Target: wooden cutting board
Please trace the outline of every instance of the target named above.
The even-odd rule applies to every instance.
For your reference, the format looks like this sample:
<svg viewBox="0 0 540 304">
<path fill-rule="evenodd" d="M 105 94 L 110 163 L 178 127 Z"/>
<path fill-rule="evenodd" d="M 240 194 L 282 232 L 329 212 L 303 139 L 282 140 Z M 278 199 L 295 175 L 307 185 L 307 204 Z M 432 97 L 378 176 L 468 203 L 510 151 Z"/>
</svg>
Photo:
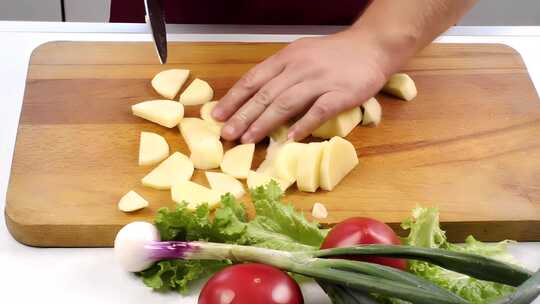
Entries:
<svg viewBox="0 0 540 304">
<path fill-rule="evenodd" d="M 448 236 L 455 241 L 462 241 L 466 235 L 473 234 L 480 239 L 493 241 L 508 238 L 519 240 L 540 240 L 540 103 L 521 58 L 513 49 L 501 45 L 475 44 L 433 44 L 413 59 L 404 69 L 415 79 L 420 94 L 413 102 L 403 102 L 382 94 L 378 96 L 383 108 L 383 121 L 378 128 L 357 127 L 347 138 L 355 144 L 361 163 L 333 192 L 303 193 L 290 189 L 286 199 L 308 215 L 314 202 L 323 202 L 329 210 L 329 218 L 323 223 L 331 224 L 352 216 L 375 217 L 396 227 L 417 205 L 438 207 Z M 152 43 L 53 42 L 41 46 L 32 54 L 13 162 L 5 212 L 9 231 L 22 243 L 37 246 L 110 246 L 118 229 L 132 220 L 151 220 L 158 207 L 173 206 L 169 192 L 143 188 L 139 180 L 151 169 L 137 166 L 139 132 L 144 131 L 156 132 L 165 136 L 172 150 L 190 154 L 177 129 L 166 129 L 131 115 L 130 106 L 141 101 L 158 98 L 149 81 L 158 71 L 168 68 L 187 68 L 192 71 L 191 78 L 198 77 L 210 82 L 218 99 L 252 66 L 282 48 L 283 44 L 257 43 L 170 43 L 169 62 L 166 66 L 159 66 Z M 150 201 L 150 207 L 134 214 L 125 214 L 117 210 L 117 200 L 132 188 Z M 264 156 L 266 144 L 259 144 L 253 166 L 257 166 Z M 195 181 L 206 184 L 203 172 L 196 172 Z M 196 116 L 199 108 L 189 108 L 186 116 Z"/>
</svg>

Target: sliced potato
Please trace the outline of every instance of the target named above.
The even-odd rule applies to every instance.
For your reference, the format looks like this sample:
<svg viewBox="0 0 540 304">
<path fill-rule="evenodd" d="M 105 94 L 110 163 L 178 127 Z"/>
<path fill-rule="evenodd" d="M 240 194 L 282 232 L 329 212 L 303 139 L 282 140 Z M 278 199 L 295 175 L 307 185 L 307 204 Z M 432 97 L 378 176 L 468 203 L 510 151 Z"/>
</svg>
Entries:
<svg viewBox="0 0 540 304">
<path fill-rule="evenodd" d="M 312 209 L 312 216 L 315 218 L 320 219 L 324 219 L 328 217 L 328 212 L 325 206 L 321 203 L 316 202 L 313 206 Z"/>
<path fill-rule="evenodd" d="M 196 168 L 205 170 L 219 167 L 223 157 L 223 145 L 219 139 L 219 135 L 209 127 L 208 123 L 199 118 L 186 118 L 181 121 L 180 126 L 181 133 L 191 152 L 190 158 Z"/>
<path fill-rule="evenodd" d="M 212 100 L 214 94 L 213 90 L 207 82 L 197 78 L 188 86 L 180 96 L 179 102 L 184 105 L 200 105 L 208 102 Z"/>
<path fill-rule="evenodd" d="M 138 162 L 140 166 L 152 165 L 160 162 L 169 156 L 169 146 L 164 138 L 158 134 L 150 132 L 141 132 L 140 136 L 139 153 L 139 160 Z"/>
<path fill-rule="evenodd" d="M 139 210 L 144 208 L 148 206 L 149 205 L 148 201 L 147 201 L 137 193 L 134 191 L 130 191 L 122 197 L 119 201 L 118 204 L 118 208 L 120 211 L 127 212 L 131 212 Z"/>
<path fill-rule="evenodd" d="M 381 120 L 382 115 L 382 111 L 381 106 L 378 101 L 374 98 L 373 97 L 368 100 L 368 101 L 361 105 L 362 110 L 363 108 L 362 125 L 365 125 L 374 124 L 375 126 L 379 124 Z"/>
<path fill-rule="evenodd" d="M 222 126 L 225 123 L 216 120 L 213 118 L 211 113 L 218 102 L 216 101 L 210 101 L 212 102 L 208 102 L 203 105 L 202 106 L 200 110 L 200 115 L 202 119 L 208 122 L 220 125 Z"/>
<path fill-rule="evenodd" d="M 170 189 L 173 184 L 183 181 L 190 180 L 194 171 L 194 165 L 188 157 L 179 152 L 175 152 L 162 162 L 142 179 L 142 185 L 161 190 Z"/>
<path fill-rule="evenodd" d="M 382 89 L 382 91 L 386 93 L 397 97 L 402 99 L 406 101 L 410 101 L 417 96 L 417 89 L 415 84 L 412 78 L 408 75 L 404 73 L 397 73 L 392 75 L 388 81 Z"/>
<path fill-rule="evenodd" d="M 322 138 L 328 139 L 336 136 L 345 137 L 361 122 L 362 116 L 361 111 L 359 107 L 356 107 L 344 112 L 329 120 L 322 125 L 312 133 L 312 136 Z"/>
<path fill-rule="evenodd" d="M 174 99 L 189 76 L 190 71 L 183 69 L 170 69 L 162 71 L 155 75 L 151 82 L 151 84 L 155 91 L 162 96 L 168 99 Z"/>
<path fill-rule="evenodd" d="M 234 147 L 227 151 L 224 155 L 220 166 L 222 171 L 236 178 L 244 179 L 247 178 L 248 173 L 251 169 L 251 165 L 253 158 L 255 148 L 255 144 L 242 144 Z"/>
<path fill-rule="evenodd" d="M 273 180 L 278 184 L 283 192 L 284 192 L 294 183 L 274 177 L 264 173 L 259 173 L 254 171 L 250 171 L 248 174 L 247 181 L 248 188 L 252 189 L 261 186 L 266 185 L 272 181 Z"/>
<path fill-rule="evenodd" d="M 275 141 L 278 142 L 284 142 L 288 140 L 288 133 L 290 126 L 291 125 L 285 124 L 287 125 L 282 125 L 270 133 L 270 138 Z"/>
<path fill-rule="evenodd" d="M 216 191 L 208 188 L 196 183 L 189 181 L 181 181 L 173 185 L 171 189 L 171 196 L 173 201 L 177 203 L 187 202 L 187 209 L 194 210 L 202 204 L 207 203 L 211 209 L 215 208 L 220 202 L 220 194 Z"/>
<path fill-rule="evenodd" d="M 167 100 L 152 100 L 139 103 L 132 106 L 132 111 L 134 115 L 169 128 L 177 126 L 182 119 L 184 114 L 184 110 L 183 105 L 175 101 Z"/>
<path fill-rule="evenodd" d="M 275 158 L 272 163 L 273 169 L 273 175 L 281 179 L 288 181 L 292 183 L 296 180 L 297 164 L 298 159 L 300 155 L 304 149 L 307 145 L 302 143 L 294 142 L 288 142 L 283 145 L 276 153 Z"/>
<path fill-rule="evenodd" d="M 240 198 L 244 196 L 246 192 L 245 193 L 244 187 L 241 182 L 232 176 L 224 173 L 206 171 L 205 174 L 211 189 L 217 192 L 221 195 L 223 195 L 227 193 L 231 193 L 235 198 Z"/>
<path fill-rule="evenodd" d="M 323 150 L 327 142 L 312 142 L 307 145 L 298 159 L 297 166 L 297 176 L 296 181 L 298 189 L 302 191 L 309 192 L 315 192 L 319 188 L 320 182 L 320 168 Z"/>
<path fill-rule="evenodd" d="M 283 147 L 284 143 L 282 142 L 278 142 L 270 138 L 269 144 L 266 151 L 266 155 L 264 160 L 263 161 L 259 166 L 256 171 L 256 172 L 260 173 L 264 173 L 271 176 L 273 175 L 273 168 L 272 170 L 273 165 L 273 161 L 278 151 Z"/>
<path fill-rule="evenodd" d="M 323 152 L 320 169 L 320 187 L 325 190 L 331 191 L 358 163 L 358 158 L 354 146 L 348 141 L 340 137 L 335 136 L 330 140 L 323 150 Z"/>
</svg>

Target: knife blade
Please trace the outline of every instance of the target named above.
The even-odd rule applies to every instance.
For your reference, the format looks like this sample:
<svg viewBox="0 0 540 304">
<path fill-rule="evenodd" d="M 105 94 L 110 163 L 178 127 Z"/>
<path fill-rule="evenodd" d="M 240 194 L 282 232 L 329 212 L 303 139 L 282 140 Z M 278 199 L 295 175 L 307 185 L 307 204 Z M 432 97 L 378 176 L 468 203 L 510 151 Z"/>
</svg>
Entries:
<svg viewBox="0 0 540 304">
<path fill-rule="evenodd" d="M 145 19 L 151 30 L 154 43 L 158 56 L 160 60 L 161 64 L 165 64 L 167 60 L 167 42 L 165 22 L 165 16 L 161 4 L 159 0 L 145 0 L 146 17 Z"/>
</svg>

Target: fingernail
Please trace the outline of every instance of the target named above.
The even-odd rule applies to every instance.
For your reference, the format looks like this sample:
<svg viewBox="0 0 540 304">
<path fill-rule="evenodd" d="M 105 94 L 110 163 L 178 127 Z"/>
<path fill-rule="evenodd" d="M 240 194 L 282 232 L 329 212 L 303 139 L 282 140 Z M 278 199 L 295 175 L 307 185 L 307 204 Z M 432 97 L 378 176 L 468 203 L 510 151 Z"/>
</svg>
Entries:
<svg viewBox="0 0 540 304">
<path fill-rule="evenodd" d="M 222 109 L 217 107 L 212 110 L 212 115 L 214 119 L 221 121 L 222 119 L 223 114 L 224 114 Z"/>
<path fill-rule="evenodd" d="M 296 132 L 294 130 L 290 130 L 288 133 L 287 138 L 290 140 L 294 140 L 295 138 Z"/>
<path fill-rule="evenodd" d="M 231 136 L 230 137 L 234 136 L 235 130 L 235 129 L 232 125 L 228 125 L 224 127 L 222 132 L 227 136 Z"/>
<path fill-rule="evenodd" d="M 251 133 L 247 133 L 243 135 L 241 140 L 242 142 L 242 143 L 246 144 L 254 142 L 253 141 L 253 137 Z"/>
</svg>

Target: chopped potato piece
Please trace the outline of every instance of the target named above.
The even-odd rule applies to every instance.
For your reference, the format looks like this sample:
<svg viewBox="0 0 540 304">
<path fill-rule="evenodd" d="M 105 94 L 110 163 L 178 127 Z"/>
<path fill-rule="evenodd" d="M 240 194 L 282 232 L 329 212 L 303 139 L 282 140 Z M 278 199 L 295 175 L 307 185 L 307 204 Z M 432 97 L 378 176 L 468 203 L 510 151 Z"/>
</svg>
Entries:
<svg viewBox="0 0 540 304">
<path fill-rule="evenodd" d="M 162 96 L 168 99 L 174 99 L 187 79 L 189 75 L 190 71 L 183 69 L 171 69 L 162 71 L 155 75 L 151 82 L 151 84 L 155 91 Z"/>
<path fill-rule="evenodd" d="M 325 190 L 331 191 L 358 163 L 358 158 L 354 146 L 348 141 L 340 137 L 333 137 L 324 148 L 321 162 L 320 173 L 320 187 Z"/>
<path fill-rule="evenodd" d="M 180 96 L 179 102 L 184 105 L 200 105 L 208 102 L 212 100 L 214 94 L 213 90 L 207 82 L 197 78 L 188 86 Z"/>
<path fill-rule="evenodd" d="M 131 212 L 139 210 L 144 208 L 148 206 L 149 205 L 148 201 L 147 201 L 137 193 L 134 191 L 130 191 L 122 197 L 119 201 L 118 204 L 118 208 L 120 211 L 127 212 Z"/>
<path fill-rule="evenodd" d="M 374 124 L 375 126 L 379 124 L 381 120 L 382 114 L 382 110 L 380 105 L 378 101 L 374 98 L 370 98 L 368 101 L 361 105 L 361 107 L 363 110 L 362 125 L 365 125 Z"/>
<path fill-rule="evenodd" d="M 270 135 L 271 139 L 277 142 L 284 142 L 288 140 L 288 132 L 290 127 L 287 123 L 286 125 L 282 125 L 270 133 Z"/>
<path fill-rule="evenodd" d="M 411 101 L 413 99 L 417 96 L 417 89 L 415 84 L 412 78 L 408 75 L 404 73 L 397 73 L 392 75 L 388 81 L 382 89 L 382 91 L 389 94 L 397 97 L 407 101 Z"/>
<path fill-rule="evenodd" d="M 211 189 L 218 192 L 221 196 L 227 193 L 231 193 L 234 197 L 238 199 L 244 196 L 246 192 L 245 193 L 244 187 L 241 182 L 232 176 L 224 173 L 206 171 L 205 174 Z"/>
<path fill-rule="evenodd" d="M 210 209 L 216 208 L 220 201 L 220 194 L 216 191 L 208 188 L 196 183 L 189 181 L 181 181 L 173 185 L 171 189 L 171 196 L 173 201 L 177 203 L 187 203 L 187 209 L 194 210 L 202 204 L 207 203 Z"/>
<path fill-rule="evenodd" d="M 228 174 L 236 178 L 244 179 L 247 178 L 248 173 L 251 169 L 251 165 L 253 158 L 255 148 L 255 144 L 243 144 L 234 147 L 229 150 L 225 152 L 220 166 L 223 172 Z"/>
<path fill-rule="evenodd" d="M 289 142 L 284 144 L 282 148 L 276 153 L 275 158 L 272 163 L 273 165 L 273 175 L 281 179 L 294 183 L 296 180 L 297 162 L 300 155 L 304 149 L 307 145 L 302 143 L 294 142 Z"/>
<path fill-rule="evenodd" d="M 179 152 L 175 152 L 156 167 L 142 179 L 142 184 L 146 186 L 160 190 L 170 189 L 173 184 L 181 181 L 190 180 L 194 171 L 194 165 L 187 156 Z"/>
<path fill-rule="evenodd" d="M 303 151 L 301 157 L 298 158 L 297 167 L 297 176 L 296 181 L 298 189 L 302 191 L 309 192 L 315 192 L 319 188 L 320 182 L 320 168 L 323 150 L 327 142 L 313 142 L 308 144 Z"/>
<path fill-rule="evenodd" d="M 200 115 L 202 119 L 208 122 L 220 125 L 221 126 L 225 123 L 218 121 L 213 118 L 211 113 L 218 102 L 216 101 L 211 101 L 213 102 L 208 102 L 203 105 L 202 106 L 200 110 Z"/>
<path fill-rule="evenodd" d="M 141 132 L 140 136 L 139 153 L 139 165 L 141 166 L 152 165 L 160 162 L 169 156 L 169 146 L 164 138 L 158 134 L 150 132 Z"/>
<path fill-rule="evenodd" d="M 269 183 L 273 180 L 278 184 L 283 192 L 284 192 L 294 183 L 262 173 L 259 173 L 254 171 L 250 171 L 248 174 L 247 181 L 248 188 L 252 189 L 261 186 L 265 185 Z"/>
<path fill-rule="evenodd" d="M 312 136 L 322 138 L 328 139 L 336 136 L 345 137 L 361 122 L 362 116 L 361 112 L 360 107 L 355 107 L 350 110 L 344 112 L 329 120 L 322 125 L 312 133 Z"/>
<path fill-rule="evenodd" d="M 328 212 L 325 206 L 321 203 L 316 202 L 313 206 L 312 211 L 312 216 L 315 218 L 320 219 L 324 219 L 328 217 Z"/>
<path fill-rule="evenodd" d="M 260 173 L 264 173 L 271 176 L 273 175 L 273 161 L 275 156 L 279 150 L 283 147 L 284 143 L 275 141 L 271 137 L 266 151 L 266 155 L 264 160 L 263 161 L 259 166 L 256 171 L 256 172 Z"/>
<path fill-rule="evenodd" d="M 152 100 L 139 103 L 132 106 L 132 111 L 134 115 L 169 128 L 177 126 L 182 119 L 184 114 L 184 110 L 183 105 L 175 101 L 167 100 Z"/>
<path fill-rule="evenodd" d="M 220 166 L 223 156 L 223 146 L 219 138 L 219 134 L 216 134 L 215 130 L 211 129 L 206 121 L 198 118 L 186 118 L 181 121 L 180 126 L 181 133 L 191 152 L 190 158 L 194 164 L 195 168 L 204 170 L 217 168 Z"/>
</svg>

